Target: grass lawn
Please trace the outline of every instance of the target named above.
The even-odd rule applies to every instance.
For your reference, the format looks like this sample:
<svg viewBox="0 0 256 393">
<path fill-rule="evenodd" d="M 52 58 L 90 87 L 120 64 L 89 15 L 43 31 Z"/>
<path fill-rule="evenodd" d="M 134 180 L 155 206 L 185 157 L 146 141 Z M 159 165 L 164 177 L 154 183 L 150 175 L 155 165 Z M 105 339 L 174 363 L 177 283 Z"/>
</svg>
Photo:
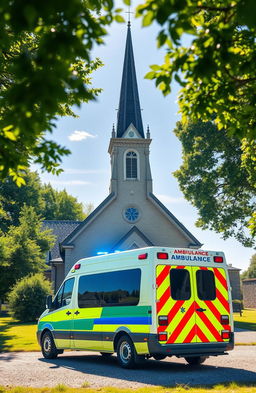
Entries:
<svg viewBox="0 0 256 393">
<path fill-rule="evenodd" d="M 256 309 L 244 309 L 241 318 L 239 313 L 233 313 L 235 326 L 236 327 L 243 329 L 256 331 Z"/>
<path fill-rule="evenodd" d="M 28 323 L 24 324 L 18 322 L 9 317 L 0 317 L 0 352 L 9 351 L 38 351 L 41 349 L 37 343 L 36 337 L 36 333 L 37 325 L 32 323 Z"/>
<path fill-rule="evenodd" d="M 173 388 L 155 387 L 148 387 L 137 389 L 122 389 L 111 387 L 91 389 L 86 382 L 81 388 L 70 388 L 64 385 L 58 385 L 53 388 L 41 388 L 19 387 L 10 387 L 6 388 L 0 386 L 0 393 L 67 393 L 132 393 L 198 393 L 256 393 L 256 385 L 252 386 L 238 385 L 234 383 L 227 385 L 220 385 L 205 387 L 199 387 L 179 386 Z"/>
</svg>

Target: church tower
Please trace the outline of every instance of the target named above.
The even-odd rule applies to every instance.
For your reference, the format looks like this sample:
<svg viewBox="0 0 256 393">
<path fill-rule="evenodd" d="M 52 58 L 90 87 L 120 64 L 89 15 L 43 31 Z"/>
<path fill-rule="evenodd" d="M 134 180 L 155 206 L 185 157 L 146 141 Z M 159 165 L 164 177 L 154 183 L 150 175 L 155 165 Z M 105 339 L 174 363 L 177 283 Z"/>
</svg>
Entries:
<svg viewBox="0 0 256 393">
<path fill-rule="evenodd" d="M 112 135 L 109 146 L 109 153 L 111 157 L 111 170 L 110 193 L 115 193 L 118 199 L 124 201 L 123 212 L 124 218 L 132 223 L 138 220 L 141 213 L 139 206 L 143 205 L 144 200 L 152 191 L 152 181 L 149 158 L 149 147 L 151 142 L 149 128 L 148 129 L 145 137 L 141 113 L 141 109 L 138 90 L 135 66 L 132 43 L 130 22 L 128 22 L 128 26 L 122 78 L 116 129 L 113 125 Z"/>
</svg>

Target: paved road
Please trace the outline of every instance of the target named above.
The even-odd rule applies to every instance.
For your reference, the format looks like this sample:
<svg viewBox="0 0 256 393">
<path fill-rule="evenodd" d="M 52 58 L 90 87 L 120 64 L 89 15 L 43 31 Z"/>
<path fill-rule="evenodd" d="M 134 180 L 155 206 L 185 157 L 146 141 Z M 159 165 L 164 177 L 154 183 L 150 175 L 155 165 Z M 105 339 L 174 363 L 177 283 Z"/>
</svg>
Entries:
<svg viewBox="0 0 256 393">
<path fill-rule="evenodd" d="M 256 343 L 256 331 L 252 331 L 236 328 L 235 329 L 235 343 Z"/>
<path fill-rule="evenodd" d="M 227 356 L 214 357 L 207 359 L 203 366 L 189 367 L 183 359 L 172 358 L 162 361 L 148 360 L 142 368 L 135 370 L 126 370 L 119 368 L 115 355 L 106 361 L 100 354 L 85 352 L 67 352 L 53 360 L 44 360 L 40 353 L 8 353 L 0 354 L 0 385 L 48 386 L 54 386 L 61 383 L 73 387 L 80 387 L 83 383 L 87 383 L 94 388 L 109 386 L 132 388 L 147 386 L 172 386 L 178 384 L 194 385 L 201 384 L 212 384 L 235 381 L 256 383 L 256 346 L 238 346 Z"/>
</svg>

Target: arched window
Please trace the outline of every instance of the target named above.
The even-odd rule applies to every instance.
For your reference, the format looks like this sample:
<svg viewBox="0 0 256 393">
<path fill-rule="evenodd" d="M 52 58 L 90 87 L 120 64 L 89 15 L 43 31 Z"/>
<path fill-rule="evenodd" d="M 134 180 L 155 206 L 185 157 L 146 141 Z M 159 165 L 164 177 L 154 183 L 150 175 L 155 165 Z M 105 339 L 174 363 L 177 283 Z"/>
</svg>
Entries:
<svg viewBox="0 0 256 393">
<path fill-rule="evenodd" d="M 138 164 L 137 155 L 135 152 L 131 151 L 128 151 L 126 155 L 126 178 L 129 179 L 137 179 L 138 177 Z"/>
</svg>

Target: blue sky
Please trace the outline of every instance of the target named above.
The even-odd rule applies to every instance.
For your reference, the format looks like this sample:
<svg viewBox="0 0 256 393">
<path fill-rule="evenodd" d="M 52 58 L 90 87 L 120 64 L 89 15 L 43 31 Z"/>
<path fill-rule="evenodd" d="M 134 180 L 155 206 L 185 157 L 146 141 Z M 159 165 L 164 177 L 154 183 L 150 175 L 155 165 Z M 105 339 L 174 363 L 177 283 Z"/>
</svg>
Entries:
<svg viewBox="0 0 256 393">
<path fill-rule="evenodd" d="M 110 159 L 107 151 L 113 123 L 116 123 L 116 110 L 118 106 L 127 26 L 115 23 L 109 30 L 109 34 L 105 41 L 106 45 L 95 48 L 92 57 L 99 57 L 105 65 L 93 74 L 93 85 L 104 89 L 96 102 L 83 105 L 79 110 L 75 109 L 80 118 L 66 118 L 60 119 L 54 132 L 52 138 L 70 149 L 72 153 L 69 157 L 64 159 L 62 166 L 64 173 L 59 176 L 55 176 L 44 173 L 39 173 L 43 182 L 49 182 L 56 188 L 60 190 L 64 188 L 81 202 L 86 203 L 92 202 L 95 208 L 108 194 L 110 175 Z M 180 117 L 178 113 L 177 99 L 178 87 L 175 83 L 172 87 L 172 92 L 166 99 L 155 87 L 153 82 L 144 79 L 144 75 L 148 72 L 148 66 L 154 64 L 161 64 L 165 52 L 157 50 L 155 38 L 157 33 L 157 27 L 141 28 L 141 21 L 132 18 L 132 37 L 140 99 L 144 129 L 149 125 L 152 139 L 150 158 L 153 181 L 153 189 L 155 194 L 169 209 L 191 232 L 203 245 L 204 249 L 224 251 L 229 264 L 242 269 L 246 269 L 255 250 L 242 247 L 236 240 L 222 240 L 219 234 L 209 231 L 202 231 L 194 226 L 198 212 L 183 197 L 176 180 L 171 173 L 181 165 L 181 147 L 180 143 L 172 131 Z"/>
</svg>

